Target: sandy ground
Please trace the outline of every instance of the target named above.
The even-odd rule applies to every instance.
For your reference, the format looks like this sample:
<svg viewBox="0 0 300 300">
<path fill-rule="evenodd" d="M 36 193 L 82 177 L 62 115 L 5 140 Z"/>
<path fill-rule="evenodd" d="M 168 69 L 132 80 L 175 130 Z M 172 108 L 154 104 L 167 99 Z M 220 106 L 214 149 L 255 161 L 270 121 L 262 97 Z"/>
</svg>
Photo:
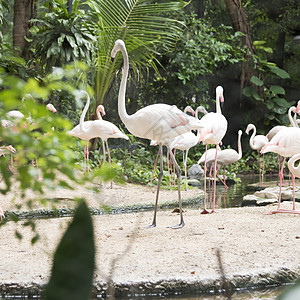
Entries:
<svg viewBox="0 0 300 300">
<path fill-rule="evenodd" d="M 232 287 L 263 286 L 285 282 L 289 282 L 300 275 L 300 215 L 284 214 L 266 215 L 274 206 L 220 209 L 214 214 L 201 215 L 199 209 L 184 209 L 185 226 L 181 229 L 175 230 L 167 227 L 178 224 L 180 216 L 171 209 L 158 211 L 156 228 L 148 229 L 143 228 L 152 222 L 153 212 L 132 213 L 113 215 L 101 215 L 93 216 L 95 230 L 96 256 L 95 288 L 101 294 L 108 278 L 111 278 L 122 295 L 150 293 L 186 289 L 206 291 L 222 287 L 221 274 L 216 252 L 219 248 L 226 277 Z M 32 247 L 29 240 L 33 235 L 29 228 L 21 226 L 22 221 L 17 223 L 9 222 L 1 228 L 0 259 L 0 288 L 9 292 L 10 287 L 18 285 L 25 287 L 45 284 L 49 278 L 52 262 L 52 255 L 63 233 L 70 222 L 70 218 L 36 220 L 37 228 L 42 238 Z M 99 194 L 80 188 L 72 192 L 61 189 L 51 193 L 51 198 L 60 198 L 59 207 L 68 207 L 74 205 L 70 199 L 74 196 L 84 196 L 91 207 L 98 207 L 103 204 L 112 206 L 154 203 L 156 188 L 128 184 L 120 186 L 114 184 L 112 189 L 103 186 Z M 18 191 L 16 187 L 12 192 L 1 200 L 1 206 L 6 211 L 15 209 L 15 204 L 20 202 Z M 161 191 L 160 202 L 177 201 L 177 191 Z M 203 195 L 197 188 L 182 192 L 183 199 L 191 199 Z M 24 237 L 21 241 L 14 237 L 17 229 Z M 291 208 L 291 203 L 284 202 L 283 207 Z M 39 208 L 39 204 L 35 203 L 33 208 Z M 300 202 L 296 207 L 300 210 Z M 29 192 L 28 197 L 34 197 Z"/>
</svg>

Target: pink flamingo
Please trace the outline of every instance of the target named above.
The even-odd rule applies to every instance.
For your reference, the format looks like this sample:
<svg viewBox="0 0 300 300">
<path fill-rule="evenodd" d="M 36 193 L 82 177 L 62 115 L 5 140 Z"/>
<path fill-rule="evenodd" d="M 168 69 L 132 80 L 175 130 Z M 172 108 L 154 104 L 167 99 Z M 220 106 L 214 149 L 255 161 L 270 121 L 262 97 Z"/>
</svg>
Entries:
<svg viewBox="0 0 300 300">
<path fill-rule="evenodd" d="M 270 214 L 277 213 L 287 213 L 285 212 L 294 213 L 300 213 L 293 210 L 286 210 L 280 209 L 281 198 L 281 194 L 283 175 L 283 171 L 286 157 L 290 157 L 299 153 L 300 153 L 300 128 L 289 127 L 279 131 L 261 150 L 262 154 L 269 152 L 273 152 L 283 157 L 284 157 L 279 176 L 280 176 L 280 186 L 279 195 L 278 206 L 277 210 L 269 212 Z M 294 176 L 292 172 L 293 186 L 294 184 Z"/>
<path fill-rule="evenodd" d="M 102 118 L 105 114 L 104 106 L 103 105 L 99 105 L 96 110 L 96 113 L 99 120 L 103 122 L 98 122 L 98 126 L 101 127 L 101 135 L 98 136 L 102 139 L 103 149 L 103 160 L 105 163 L 106 159 L 106 155 L 105 144 L 107 149 L 108 157 L 109 164 L 111 164 L 111 159 L 109 147 L 107 142 L 108 138 L 122 138 L 128 140 L 129 140 L 128 136 L 121 132 L 117 126 L 112 123 L 108 121 L 103 120 Z M 101 111 L 101 116 L 100 114 Z"/>
<path fill-rule="evenodd" d="M 167 151 L 167 164 L 170 181 L 170 186 L 171 184 L 172 168 L 172 162 L 169 162 L 169 148 Z M 188 113 L 189 111 L 194 117 L 195 113 L 194 109 L 190 106 L 186 106 L 184 110 L 184 113 Z M 153 177 L 154 179 L 154 174 L 156 167 L 157 162 L 159 155 L 159 149 L 155 160 L 154 167 L 152 174 L 152 177 L 150 182 L 152 183 Z M 150 144 L 151 146 L 155 146 L 158 145 L 157 141 L 151 140 Z M 173 142 L 180 137 L 179 135 L 178 137 L 174 138 Z M 170 147 L 171 150 L 175 148 L 176 150 L 176 147 Z M 171 165 L 171 171 L 170 173 L 169 165 Z M 175 155 L 175 150 L 174 152 L 174 157 Z M 185 135 L 184 133 L 182 136 Z M 182 138 L 184 138 L 183 136 Z"/>
<path fill-rule="evenodd" d="M 89 95 L 86 91 L 82 90 L 78 95 L 79 98 L 84 95 L 87 97 L 87 101 L 83 111 L 80 118 L 80 123 L 71 130 L 66 133 L 86 141 L 86 144 L 84 150 L 85 171 L 87 170 L 89 173 L 89 148 L 88 143 L 90 139 L 94 138 L 99 137 L 107 143 L 107 139 L 112 137 L 115 138 L 121 138 L 128 139 L 128 137 L 123 133 L 113 124 L 107 121 L 102 120 L 101 115 L 100 117 L 99 111 L 97 116 L 101 118 L 100 120 L 84 121 L 84 119 L 90 104 L 90 99 Z M 110 161 L 110 155 L 109 158 Z"/>
<path fill-rule="evenodd" d="M 289 170 L 290 171 L 292 175 L 293 189 L 293 208 L 292 212 L 298 214 L 300 214 L 300 211 L 296 211 L 295 206 L 295 181 L 294 183 L 295 177 L 300 178 L 300 169 L 299 162 L 297 166 L 295 166 L 295 162 L 299 160 L 300 158 L 300 153 L 298 153 L 290 158 L 288 162 L 288 166 Z"/>
<path fill-rule="evenodd" d="M 297 107 L 293 106 L 289 108 L 288 113 L 288 117 L 290 122 L 290 126 L 295 127 L 299 127 L 298 122 L 300 121 L 298 120 L 297 119 L 297 115 L 299 114 L 300 108 L 300 99 L 297 104 Z M 267 133 L 266 137 L 267 137 L 269 141 L 281 130 L 285 128 L 287 128 L 288 127 L 283 125 L 279 125 L 274 127 Z M 278 157 L 279 172 L 280 174 L 281 164 L 281 158 L 279 154 Z M 294 113 L 294 116 L 292 116 L 292 113 Z"/>
<path fill-rule="evenodd" d="M 259 185 L 262 186 L 263 186 L 264 165 L 264 155 L 263 153 L 263 158 L 262 169 L 261 166 L 260 162 L 259 151 L 268 143 L 268 139 L 266 136 L 262 135 L 256 135 L 256 128 L 254 124 L 248 124 L 246 131 L 245 131 L 248 136 L 251 130 L 253 130 L 253 132 L 250 138 L 249 143 L 250 147 L 254 150 L 257 150 L 258 154 L 259 170 L 259 177 L 260 177 L 259 181 Z"/>
<path fill-rule="evenodd" d="M 216 89 L 216 112 L 211 112 L 205 115 L 200 119 L 203 124 L 205 128 L 201 130 L 201 138 L 202 142 L 206 144 L 206 148 L 205 153 L 207 153 L 207 144 L 215 144 L 216 146 L 215 154 L 214 171 L 213 201 L 212 212 L 215 212 L 215 199 L 216 187 L 217 163 L 216 165 L 219 145 L 227 131 L 227 122 L 226 118 L 222 114 L 220 104 L 220 102 L 224 102 L 223 92 L 223 88 L 219 85 Z M 206 161 L 205 157 L 204 168 L 204 208 L 202 213 L 209 213 L 206 209 L 206 174 L 207 170 Z"/>
<path fill-rule="evenodd" d="M 227 149 L 221 150 L 218 152 L 217 159 L 217 176 L 219 179 L 224 185 L 227 190 L 228 186 L 226 185 L 225 174 L 225 167 L 230 164 L 237 162 L 242 156 L 242 151 L 241 140 L 242 132 L 240 129 L 238 132 L 238 151 L 237 151 L 233 149 Z M 206 163 L 212 167 L 214 163 L 215 149 L 209 149 L 207 154 L 207 158 Z M 222 166 L 224 167 L 223 176 L 223 180 L 218 176 L 218 172 Z M 198 164 L 203 163 L 205 158 L 205 157 L 204 153 L 198 162 Z"/>
<path fill-rule="evenodd" d="M 171 152 L 173 148 L 174 149 L 182 150 L 183 154 L 183 162 L 185 174 L 185 190 L 187 190 L 187 160 L 189 149 L 195 146 L 199 143 L 200 139 L 200 132 L 198 129 L 196 135 L 192 132 L 188 132 L 181 135 L 173 139 L 173 140 L 170 145 L 170 150 Z M 199 111 L 205 113 L 203 114 L 207 114 L 207 112 L 203 106 L 199 106 L 196 110 L 195 116 L 197 120 Z M 174 155 L 175 157 L 175 152 Z"/>
<path fill-rule="evenodd" d="M 158 176 L 158 182 L 153 221 L 149 227 L 156 227 L 156 216 L 159 193 L 162 178 L 163 174 L 162 145 L 165 145 L 169 148 L 171 140 L 175 137 L 179 135 L 190 131 L 199 129 L 203 127 L 202 122 L 193 117 L 189 116 L 180 110 L 175 106 L 164 104 L 155 104 L 147 106 L 139 110 L 135 113 L 131 115 L 127 115 L 125 100 L 126 86 L 129 68 L 129 61 L 126 49 L 125 44 L 122 40 L 117 40 L 112 50 L 111 54 L 112 60 L 120 50 L 124 61 L 121 84 L 120 85 L 118 100 L 118 112 L 121 119 L 129 131 L 129 132 L 138 137 L 157 141 L 159 145 L 160 159 L 160 172 Z M 177 174 L 178 186 L 178 196 L 180 216 L 180 223 L 172 228 L 180 228 L 184 226 L 181 197 L 180 183 L 181 171 L 172 152 L 170 151 L 171 158 L 175 165 Z"/>
<path fill-rule="evenodd" d="M 11 156 L 11 163 L 9 167 L 8 167 L 11 172 L 14 173 L 13 170 L 13 154 L 15 154 L 17 152 L 15 148 L 10 145 L 8 146 L 1 146 L 0 149 L 0 156 L 4 156 L 8 154 L 12 155 Z"/>
</svg>

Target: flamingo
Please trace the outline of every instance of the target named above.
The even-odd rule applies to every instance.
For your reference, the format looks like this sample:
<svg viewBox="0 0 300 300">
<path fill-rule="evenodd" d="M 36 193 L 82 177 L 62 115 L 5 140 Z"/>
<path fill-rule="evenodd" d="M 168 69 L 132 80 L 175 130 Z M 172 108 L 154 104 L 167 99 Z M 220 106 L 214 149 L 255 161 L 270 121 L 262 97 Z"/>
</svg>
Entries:
<svg viewBox="0 0 300 300">
<path fill-rule="evenodd" d="M 220 102 L 224 102 L 223 92 L 223 88 L 219 85 L 216 89 L 216 112 L 211 112 L 205 115 L 200 119 L 203 124 L 205 128 L 201 130 L 201 141 L 206 144 L 205 154 L 207 151 L 207 144 L 215 144 L 216 146 L 215 154 L 214 171 L 214 184 L 213 201 L 212 212 L 215 212 L 215 204 L 216 182 L 217 166 L 216 164 L 219 145 L 227 131 L 227 122 L 226 118 L 222 114 L 220 104 Z M 207 170 L 206 163 L 206 159 L 205 157 L 204 168 L 204 208 L 202 213 L 209 213 L 206 209 L 206 174 Z"/>
<path fill-rule="evenodd" d="M 293 106 L 290 107 L 288 111 L 288 118 L 290 122 L 290 126 L 295 127 L 299 127 L 298 124 L 298 122 L 296 118 L 299 113 L 300 107 L 300 99 L 297 104 L 297 107 Z M 274 127 L 266 134 L 266 136 L 269 141 L 274 137 L 276 133 L 277 133 L 282 129 L 287 128 L 287 126 L 282 125 L 278 125 Z M 294 113 L 294 117 L 293 118 L 292 113 Z"/>
<path fill-rule="evenodd" d="M 299 153 L 300 153 L 300 128 L 289 127 L 279 131 L 261 150 L 262 154 L 269 152 L 273 152 L 279 155 L 284 157 L 279 176 L 280 176 L 280 185 L 278 205 L 277 210 L 271 212 L 268 214 L 279 213 L 300 213 L 294 210 L 286 210 L 280 209 L 281 198 L 281 194 L 283 175 L 283 171 L 286 157 L 290 157 Z M 294 187 L 294 176 L 292 172 L 292 177 L 293 185 Z M 292 159 L 291 165 L 293 161 Z"/>
<path fill-rule="evenodd" d="M 0 149 L 0 156 L 4 156 L 8 154 L 10 154 L 11 155 L 11 159 L 11 163 L 9 167 L 9 169 L 13 174 L 13 157 L 12 155 L 15 154 L 16 153 L 16 149 L 10 145 L 8 146 L 1 146 Z"/>
<path fill-rule="evenodd" d="M 249 143 L 250 147 L 254 150 L 257 150 L 258 154 L 259 170 L 259 177 L 260 177 L 259 181 L 259 185 L 262 186 L 263 186 L 263 182 L 264 166 L 264 155 L 263 153 L 263 158 L 262 169 L 261 166 L 260 162 L 259 151 L 268 143 L 268 139 L 266 136 L 262 135 L 256 135 L 256 128 L 254 124 L 248 124 L 248 125 L 245 132 L 246 132 L 247 136 L 252 129 L 253 131 L 253 132 L 250 138 Z"/>
<path fill-rule="evenodd" d="M 154 211 L 154 215 L 152 224 L 146 227 L 151 228 L 156 226 L 156 216 L 159 193 L 163 172 L 162 145 L 165 145 L 169 148 L 171 140 L 175 137 L 179 135 L 190 131 L 199 129 L 203 127 L 202 122 L 186 114 L 173 105 L 161 104 L 154 104 L 144 107 L 131 115 L 127 114 L 125 102 L 126 86 L 129 68 L 129 61 L 125 43 L 120 39 L 116 41 L 111 53 L 112 60 L 120 50 L 124 60 L 122 76 L 118 98 L 118 112 L 121 119 L 130 133 L 138 137 L 157 141 L 159 145 L 160 161 L 160 172 L 158 176 L 158 181 L 155 204 Z M 181 171 L 172 152 L 170 151 L 171 158 L 175 165 L 177 174 L 178 186 L 178 196 L 180 216 L 180 223 L 170 228 L 180 228 L 184 226 L 181 197 L 180 181 Z"/>
<path fill-rule="evenodd" d="M 185 113 L 187 114 L 189 111 L 194 117 L 195 113 L 194 109 L 190 106 L 189 105 L 185 107 L 184 112 Z M 156 157 L 152 174 L 151 182 L 151 184 L 154 177 L 154 173 L 156 168 L 157 161 L 159 156 L 159 149 Z M 172 163 L 171 166 L 171 171 L 170 173 L 169 166 L 169 150 L 167 150 L 167 162 L 168 172 L 170 177 L 169 177 L 171 180 L 172 170 Z M 157 141 L 151 140 L 150 145 L 150 146 L 154 146 L 158 145 Z M 174 155 L 175 157 L 175 153 L 174 151 Z M 170 184 L 171 186 L 171 182 L 170 180 Z M 204 107 L 200 107 L 203 108 L 204 110 Z M 174 138 L 175 139 L 179 137 Z M 171 149 L 173 149 L 172 147 Z"/>
<path fill-rule="evenodd" d="M 170 148 L 170 152 L 173 149 L 183 150 L 183 162 L 185 174 L 185 189 L 187 192 L 187 160 L 189 149 L 193 147 L 199 143 L 200 136 L 200 132 L 198 129 L 196 135 L 192 132 L 191 131 L 178 136 L 171 141 Z M 198 119 L 198 112 L 200 111 L 205 113 L 205 110 L 207 114 L 207 112 L 204 108 L 203 106 L 199 106 L 196 110 L 196 114 L 195 115 L 196 119 Z M 174 155 L 175 157 L 175 152 Z"/>
<path fill-rule="evenodd" d="M 290 122 L 290 126 L 295 127 L 299 127 L 298 122 L 299 124 L 299 120 L 297 120 L 297 115 L 299 114 L 300 108 L 300 99 L 297 104 L 297 107 L 293 106 L 289 108 L 288 113 L 288 117 Z M 282 125 L 278 125 L 274 127 L 267 133 L 266 137 L 267 137 L 269 141 L 281 130 L 285 128 L 287 128 L 287 126 Z M 280 174 L 281 164 L 281 158 L 278 154 L 278 158 L 279 172 Z M 292 113 L 294 113 L 294 117 L 292 117 Z"/>
<path fill-rule="evenodd" d="M 298 166 L 295 166 L 295 162 L 299 160 L 300 158 L 300 153 L 294 155 L 289 159 L 288 164 L 289 171 L 290 171 L 292 175 L 293 187 L 293 212 L 299 214 L 300 214 L 300 211 L 296 211 L 295 208 L 295 183 L 294 181 L 295 177 L 300 178 L 300 168 L 298 163 Z"/>
<path fill-rule="evenodd" d="M 85 171 L 87 170 L 89 173 L 89 152 L 88 147 L 89 149 L 88 143 L 90 139 L 94 138 L 99 137 L 107 143 L 107 138 L 123 138 L 128 140 L 129 138 L 123 133 L 113 124 L 107 121 L 103 121 L 98 110 L 97 115 L 99 119 L 100 116 L 100 119 L 91 121 L 84 121 L 84 119 L 90 104 L 90 99 L 89 94 L 83 90 L 79 92 L 78 97 L 85 95 L 87 97 L 87 101 L 83 111 L 80 118 L 80 123 L 71 130 L 66 133 L 86 141 L 86 144 L 84 149 Z M 110 161 L 110 154 L 109 159 Z"/>
</svg>

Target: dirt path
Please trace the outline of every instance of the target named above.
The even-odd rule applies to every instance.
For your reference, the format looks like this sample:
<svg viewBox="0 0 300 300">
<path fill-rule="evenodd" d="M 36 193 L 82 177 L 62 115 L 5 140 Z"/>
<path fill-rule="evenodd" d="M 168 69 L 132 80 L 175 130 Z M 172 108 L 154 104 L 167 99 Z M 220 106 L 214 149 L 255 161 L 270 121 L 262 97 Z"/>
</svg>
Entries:
<svg viewBox="0 0 300 300">
<path fill-rule="evenodd" d="M 206 291 L 222 288 L 222 283 L 216 251 L 220 250 L 226 277 L 231 287 L 240 287 L 263 286 L 288 282 L 300 276 L 300 216 L 288 214 L 264 215 L 272 209 L 268 206 L 221 209 L 215 214 L 201 215 L 198 209 L 185 209 L 184 216 L 186 225 L 180 230 L 174 230 L 167 227 L 178 224 L 179 215 L 171 210 L 159 210 L 157 218 L 157 228 L 145 229 L 144 226 L 151 224 L 153 212 L 93 216 L 95 231 L 95 240 L 97 249 L 96 260 L 97 266 L 94 285 L 99 294 L 105 293 L 105 283 L 115 261 L 112 277 L 118 295 L 157 293 L 185 291 Z M 50 272 L 54 250 L 71 218 L 37 220 L 36 223 L 41 236 L 40 241 L 34 246 L 30 245 L 31 231 L 17 223 L 9 222 L 1 228 L 0 287 L 8 292 L 24 287 L 28 290 L 38 290 L 40 285 L 46 284 Z M 131 205 L 141 203 L 153 205 L 156 187 L 146 187 L 128 184 L 124 186 L 114 185 L 113 189 L 105 187 L 100 194 L 79 189 L 73 193 L 85 197 L 90 206 L 98 207 L 102 204 L 116 206 Z M 59 205 L 64 208 L 74 204 L 69 200 L 74 195 L 61 190 L 51 194 L 51 198 L 64 198 Z M 0 203 L 5 211 L 13 208 L 11 201 L 15 196 L 15 202 L 20 201 L 15 190 Z M 163 191 L 160 196 L 161 202 L 177 201 L 177 191 Z M 182 193 L 184 200 L 201 196 L 201 192 L 195 188 Z M 20 242 L 15 237 L 16 229 L 25 237 Z M 291 203 L 284 202 L 283 205 L 290 207 Z M 300 202 L 296 206 L 300 210 Z"/>
</svg>

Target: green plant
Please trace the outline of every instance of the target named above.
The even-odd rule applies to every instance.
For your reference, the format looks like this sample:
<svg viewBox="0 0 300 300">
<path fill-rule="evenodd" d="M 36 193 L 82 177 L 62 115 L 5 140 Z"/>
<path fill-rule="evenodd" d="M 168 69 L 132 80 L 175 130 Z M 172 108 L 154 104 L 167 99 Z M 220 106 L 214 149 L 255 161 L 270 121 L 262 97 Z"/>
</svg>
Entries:
<svg viewBox="0 0 300 300">
<path fill-rule="evenodd" d="M 61 66 L 72 61 L 84 60 L 86 63 L 90 64 L 96 45 L 96 37 L 97 23 L 93 22 L 89 12 L 85 11 L 80 4 L 79 0 L 73 0 L 73 10 L 70 14 L 67 9 L 66 1 L 58 0 L 51 2 L 51 6 L 47 1 L 44 7 L 40 8 L 41 12 L 39 17 L 31 20 L 37 24 L 31 28 L 31 48 L 34 54 L 33 57 L 34 60 L 38 59 L 42 65 L 44 65 L 47 72 L 51 71 L 53 66 Z"/>
</svg>

